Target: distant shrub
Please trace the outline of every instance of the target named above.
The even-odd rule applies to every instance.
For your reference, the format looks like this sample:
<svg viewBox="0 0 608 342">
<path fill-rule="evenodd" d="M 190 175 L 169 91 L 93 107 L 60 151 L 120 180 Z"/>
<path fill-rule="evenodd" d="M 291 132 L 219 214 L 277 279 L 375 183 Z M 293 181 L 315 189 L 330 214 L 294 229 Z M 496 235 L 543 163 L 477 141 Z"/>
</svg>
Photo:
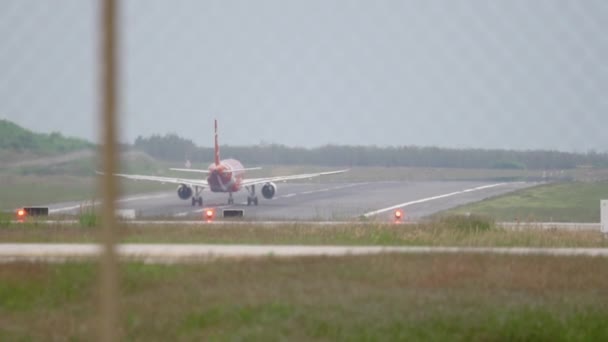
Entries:
<svg viewBox="0 0 608 342">
<path fill-rule="evenodd" d="M 7 120 L 0 119 L 0 149 L 10 149 L 20 151 L 29 150 L 39 154 L 57 153 L 61 153 L 94 147 L 95 145 L 83 139 L 78 138 L 64 137 L 58 132 L 54 132 L 50 134 L 40 133 L 35 133 L 16 124 Z"/>
<path fill-rule="evenodd" d="M 98 222 L 99 222 L 97 213 L 96 212 L 95 207 L 94 205 L 86 206 L 88 205 L 83 205 L 80 210 L 79 217 L 79 223 L 81 227 L 87 228 L 96 227 Z"/>
<path fill-rule="evenodd" d="M 495 227 L 495 223 L 493 219 L 484 216 L 478 215 L 449 215 L 445 216 L 438 217 L 438 222 L 443 226 L 448 229 L 452 229 L 464 231 L 487 231 Z"/>
<path fill-rule="evenodd" d="M 81 213 L 79 217 L 79 222 L 81 227 L 89 228 L 91 227 L 95 227 L 97 224 L 97 215 L 94 213 Z"/>
</svg>

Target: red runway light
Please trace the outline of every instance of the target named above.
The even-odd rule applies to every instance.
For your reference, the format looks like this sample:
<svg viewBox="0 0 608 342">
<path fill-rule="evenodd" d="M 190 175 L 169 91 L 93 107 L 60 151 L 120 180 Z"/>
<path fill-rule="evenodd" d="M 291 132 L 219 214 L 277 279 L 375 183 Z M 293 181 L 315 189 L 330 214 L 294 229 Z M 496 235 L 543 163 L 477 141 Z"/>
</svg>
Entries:
<svg viewBox="0 0 608 342">
<path fill-rule="evenodd" d="M 27 212 L 23 209 L 19 209 L 18 211 L 17 209 L 17 215 L 20 219 L 21 218 L 25 217 L 26 213 Z"/>
<path fill-rule="evenodd" d="M 206 210 L 205 211 L 205 218 L 208 220 L 210 220 L 214 218 L 214 214 L 215 214 L 213 209 L 208 209 Z"/>
<path fill-rule="evenodd" d="M 394 216 L 396 220 L 400 220 L 404 218 L 403 217 L 404 215 L 402 210 L 401 209 L 397 209 L 394 214 Z"/>
</svg>

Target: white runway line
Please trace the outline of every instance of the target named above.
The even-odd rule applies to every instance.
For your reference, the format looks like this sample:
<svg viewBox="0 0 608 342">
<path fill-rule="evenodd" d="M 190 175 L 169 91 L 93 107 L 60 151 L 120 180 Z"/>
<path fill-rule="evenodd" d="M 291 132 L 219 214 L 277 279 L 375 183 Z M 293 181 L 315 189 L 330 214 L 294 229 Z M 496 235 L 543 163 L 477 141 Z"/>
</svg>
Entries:
<svg viewBox="0 0 608 342">
<path fill-rule="evenodd" d="M 435 200 L 453 196 L 470 192 L 477 191 L 509 184 L 514 184 L 512 183 L 495 183 L 497 184 L 492 184 L 463 190 L 441 195 L 434 196 L 422 199 L 406 202 L 388 207 L 369 212 L 364 214 L 365 217 L 368 217 L 393 210 L 398 208 L 402 208 L 410 205 L 422 203 Z"/>
<path fill-rule="evenodd" d="M 365 183 L 354 183 L 346 185 L 332 187 L 328 188 L 324 188 L 316 190 L 306 191 L 298 193 L 294 193 L 286 195 L 275 197 L 278 198 L 285 198 L 292 197 L 298 195 L 305 195 L 324 192 L 337 190 L 344 189 L 356 186 L 369 184 L 367 182 Z"/>
<path fill-rule="evenodd" d="M 92 202 L 88 201 L 83 201 L 83 203 L 66 207 L 59 208 L 49 209 L 49 213 L 54 213 L 73 210 L 81 208 L 86 207 L 101 205 L 101 201 L 96 201 Z M 122 203 L 135 201 L 140 200 L 145 200 L 163 198 L 173 196 L 169 194 L 158 194 L 156 195 L 147 195 L 128 197 L 116 200 L 116 203 Z"/>
<path fill-rule="evenodd" d="M 394 247 L 372 246 L 330 246 L 242 245 L 168 244 L 123 244 L 117 246 L 117 251 L 120 257 L 127 260 L 135 260 L 150 263 L 168 263 L 210 260 L 220 258 L 266 257 L 329 256 L 362 255 L 389 253 L 420 254 L 457 254 L 461 253 L 476 254 L 525 255 L 571 256 L 608 257 L 608 248 L 525 248 L 463 247 L 434 247 L 426 246 L 414 247 L 410 246 Z M 13 262 L 62 262 L 73 260 L 94 259 L 101 253 L 101 246 L 93 244 L 6 244 L 0 244 L 0 262 L 4 263 Z"/>
</svg>

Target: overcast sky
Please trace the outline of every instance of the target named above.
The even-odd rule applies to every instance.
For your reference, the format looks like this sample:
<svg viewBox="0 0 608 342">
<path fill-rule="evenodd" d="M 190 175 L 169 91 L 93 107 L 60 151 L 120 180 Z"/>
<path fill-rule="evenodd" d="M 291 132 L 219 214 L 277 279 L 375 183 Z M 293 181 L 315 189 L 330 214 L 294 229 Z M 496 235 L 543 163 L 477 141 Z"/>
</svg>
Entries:
<svg viewBox="0 0 608 342">
<path fill-rule="evenodd" d="M 540 0 L 350 1 L 342 0 L 178 1 L 122 0 L 122 71 L 121 140 L 132 142 L 139 135 L 176 133 L 203 146 L 212 146 L 212 119 L 219 118 L 222 144 L 243 145 L 264 142 L 309 147 L 327 144 L 386 145 L 414 145 L 475 148 L 556 149 L 567 151 L 608 150 L 608 0 Z M 37 131 L 56 132 L 97 140 L 97 5 L 92 0 L 0 0 L 0 116 Z"/>
</svg>

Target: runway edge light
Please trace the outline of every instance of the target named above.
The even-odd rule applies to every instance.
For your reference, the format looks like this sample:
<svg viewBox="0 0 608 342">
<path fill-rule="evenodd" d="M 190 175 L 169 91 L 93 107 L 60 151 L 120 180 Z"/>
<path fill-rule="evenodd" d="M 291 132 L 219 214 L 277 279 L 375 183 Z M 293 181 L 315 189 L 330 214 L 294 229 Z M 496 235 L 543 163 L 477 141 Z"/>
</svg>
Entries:
<svg viewBox="0 0 608 342">
<path fill-rule="evenodd" d="M 215 216 L 215 211 L 212 209 L 205 209 L 204 211 L 204 215 L 205 219 L 210 220 L 212 220 Z"/>
<path fill-rule="evenodd" d="M 396 221 L 401 221 L 403 219 L 404 215 L 403 210 L 401 209 L 396 209 L 394 213 L 394 217 Z"/>
<path fill-rule="evenodd" d="M 22 219 L 25 218 L 26 214 L 26 211 L 23 209 L 18 209 L 16 212 L 17 217 L 18 219 Z"/>
</svg>

